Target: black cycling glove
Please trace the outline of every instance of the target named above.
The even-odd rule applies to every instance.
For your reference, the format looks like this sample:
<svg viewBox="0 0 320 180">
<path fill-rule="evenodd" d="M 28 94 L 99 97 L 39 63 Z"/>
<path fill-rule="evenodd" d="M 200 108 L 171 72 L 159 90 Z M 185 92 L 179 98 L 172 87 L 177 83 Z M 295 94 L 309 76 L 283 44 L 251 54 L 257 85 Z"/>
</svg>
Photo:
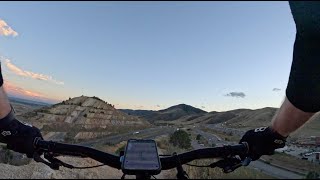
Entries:
<svg viewBox="0 0 320 180">
<path fill-rule="evenodd" d="M 28 158 L 32 158 L 34 153 L 36 150 L 34 146 L 34 139 L 37 137 L 43 139 L 39 129 L 35 127 L 21 122 L 15 118 L 13 111 L 11 111 L 5 118 L 1 119 L 0 120 L 0 141 L 1 143 L 5 143 L 7 144 L 7 148 L 17 152 L 26 154 Z"/>
<path fill-rule="evenodd" d="M 2 71 L 1 70 L 1 61 L 0 64 L 0 87 L 2 87 L 3 83 Z"/>
<path fill-rule="evenodd" d="M 247 142 L 249 146 L 249 152 L 247 156 L 248 157 L 250 157 L 253 161 L 258 159 L 263 155 L 273 155 L 275 149 L 282 148 L 285 146 L 286 138 L 274 131 L 269 127 L 262 127 L 254 129 L 253 129 L 246 132 L 240 141 L 240 143 L 245 142 Z"/>
</svg>

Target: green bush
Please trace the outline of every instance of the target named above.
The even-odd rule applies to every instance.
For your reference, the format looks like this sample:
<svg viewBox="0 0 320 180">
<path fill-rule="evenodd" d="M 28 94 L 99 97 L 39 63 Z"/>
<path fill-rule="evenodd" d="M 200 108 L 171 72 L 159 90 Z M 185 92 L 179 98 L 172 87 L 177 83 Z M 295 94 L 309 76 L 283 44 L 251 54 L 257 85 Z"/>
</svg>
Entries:
<svg viewBox="0 0 320 180">
<path fill-rule="evenodd" d="M 126 145 L 124 145 L 122 146 L 116 150 L 115 154 L 120 155 L 120 152 L 125 150 Z"/>
<path fill-rule="evenodd" d="M 199 134 L 196 136 L 196 140 L 200 140 L 202 136 Z"/>
<path fill-rule="evenodd" d="M 170 138 L 169 142 L 175 146 L 179 146 L 178 147 L 183 149 L 187 149 L 191 147 L 191 140 L 189 135 L 186 131 L 180 130 L 179 131 L 175 131 L 170 137 Z"/>
</svg>

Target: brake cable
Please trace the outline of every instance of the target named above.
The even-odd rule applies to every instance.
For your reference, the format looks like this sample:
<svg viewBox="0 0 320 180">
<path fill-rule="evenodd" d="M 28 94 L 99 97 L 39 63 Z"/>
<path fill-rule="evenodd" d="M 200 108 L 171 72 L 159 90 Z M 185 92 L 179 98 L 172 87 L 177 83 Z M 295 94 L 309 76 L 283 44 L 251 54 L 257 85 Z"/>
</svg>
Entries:
<svg viewBox="0 0 320 180">
<path fill-rule="evenodd" d="M 194 167 L 202 167 L 200 168 L 206 167 L 210 167 L 210 165 L 197 165 L 186 163 L 185 165 L 191 166 Z"/>
<path fill-rule="evenodd" d="M 199 165 L 191 164 L 187 163 L 186 165 L 196 167 L 208 167 L 213 168 L 217 167 L 222 168 L 225 173 L 228 173 L 233 171 L 238 168 L 242 166 L 248 166 L 251 161 L 251 159 L 247 157 L 242 161 L 239 159 L 235 157 L 228 157 L 230 158 L 226 158 L 213 163 L 209 165 Z"/>
</svg>

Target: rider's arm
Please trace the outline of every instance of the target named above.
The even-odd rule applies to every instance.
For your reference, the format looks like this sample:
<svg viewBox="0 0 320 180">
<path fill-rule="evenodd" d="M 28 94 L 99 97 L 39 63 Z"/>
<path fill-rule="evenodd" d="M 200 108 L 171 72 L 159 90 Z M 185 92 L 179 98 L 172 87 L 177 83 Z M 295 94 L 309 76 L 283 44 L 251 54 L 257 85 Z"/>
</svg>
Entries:
<svg viewBox="0 0 320 180">
<path fill-rule="evenodd" d="M 7 115 L 8 115 L 11 110 L 11 107 L 7 96 L 4 90 L 3 86 L 1 86 L 0 89 L 0 120 L 6 116 Z"/>
<path fill-rule="evenodd" d="M 11 109 L 11 107 L 8 99 L 3 87 L 3 79 L 1 69 L 1 63 L 0 66 L 0 120 L 9 114 L 9 113 Z"/>
<path fill-rule="evenodd" d="M 320 3 L 315 1 L 290 1 L 289 3 L 296 26 L 296 37 L 294 45 L 292 65 L 286 91 L 286 97 L 283 103 L 273 119 L 271 127 L 258 128 L 247 131 L 240 141 L 241 142 L 247 142 L 249 145 L 249 151 L 248 156 L 255 160 L 259 159 L 263 155 L 272 155 L 275 149 L 284 147 L 288 135 L 300 127 L 312 117 L 317 112 L 320 110 L 320 32 Z"/>
<path fill-rule="evenodd" d="M 24 124 L 17 120 L 14 114 L 11 110 L 11 107 L 7 96 L 3 88 L 3 80 L 1 70 L 1 63 L 0 66 L 0 142 L 7 144 L 7 148 L 18 152 L 27 154 L 28 157 L 32 157 L 35 151 L 34 145 L 33 144 L 36 137 L 43 138 L 38 128 Z"/>
<path fill-rule="evenodd" d="M 289 3 L 296 26 L 296 36 L 293 53 L 293 58 L 289 80 L 286 91 L 286 98 L 276 115 L 272 121 L 272 128 L 282 135 L 287 136 L 300 127 L 312 117 L 316 112 L 320 111 L 320 35 L 320 2 L 315 2 L 291 1 Z"/>
<path fill-rule="evenodd" d="M 305 112 L 297 108 L 293 105 L 290 102 L 286 97 L 280 108 L 274 117 L 272 121 L 272 129 L 279 133 L 281 135 L 285 137 L 289 136 L 289 134 L 293 132 L 303 125 L 306 121 L 307 122 L 314 114 L 315 113 Z"/>
</svg>

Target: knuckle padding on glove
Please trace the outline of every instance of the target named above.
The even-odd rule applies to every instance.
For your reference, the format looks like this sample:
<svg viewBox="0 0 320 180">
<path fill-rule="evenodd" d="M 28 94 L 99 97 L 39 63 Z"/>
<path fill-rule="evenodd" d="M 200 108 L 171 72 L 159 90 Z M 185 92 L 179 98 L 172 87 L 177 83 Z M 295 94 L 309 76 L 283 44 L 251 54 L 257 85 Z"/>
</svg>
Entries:
<svg viewBox="0 0 320 180">
<path fill-rule="evenodd" d="M 251 160 L 256 160 L 260 158 L 263 155 L 270 155 L 274 154 L 274 150 L 278 148 L 281 148 L 285 146 L 285 138 L 280 135 L 272 130 L 270 127 L 260 127 L 262 128 L 258 128 L 251 130 L 247 131 L 243 137 L 241 138 L 240 143 L 245 142 L 247 142 L 249 146 L 249 151 L 248 156 L 249 156 L 253 159 Z"/>
</svg>

